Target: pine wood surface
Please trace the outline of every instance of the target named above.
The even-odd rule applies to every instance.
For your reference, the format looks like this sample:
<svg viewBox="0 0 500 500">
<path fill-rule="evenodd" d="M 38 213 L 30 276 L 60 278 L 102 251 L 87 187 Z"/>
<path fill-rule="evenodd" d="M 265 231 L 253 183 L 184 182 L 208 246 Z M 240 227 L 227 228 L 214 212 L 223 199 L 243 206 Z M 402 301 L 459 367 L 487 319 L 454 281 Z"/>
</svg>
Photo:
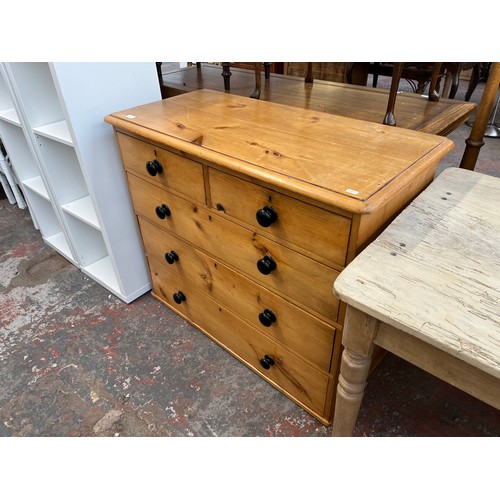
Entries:
<svg viewBox="0 0 500 500">
<path fill-rule="evenodd" d="M 347 250 L 351 227 L 351 219 L 310 205 L 306 203 L 283 195 L 277 192 L 231 176 L 214 169 L 209 170 L 209 181 L 212 205 L 216 207 L 221 215 L 247 224 L 257 230 L 277 241 L 283 240 L 294 244 L 306 251 L 316 254 L 329 262 L 335 262 L 342 266 L 346 264 Z M 281 224 L 273 224 L 266 228 L 259 226 L 256 220 L 254 206 L 263 207 L 270 204 L 276 211 Z M 330 231 L 324 231 L 324 227 L 330 227 Z"/>
<path fill-rule="evenodd" d="M 264 237 L 239 225 L 232 223 L 210 211 L 172 194 L 163 191 L 133 175 L 127 175 L 135 211 L 167 230 L 176 234 L 212 255 L 218 256 L 226 263 L 239 269 L 244 269 L 246 274 L 268 288 L 323 317 L 327 322 L 337 321 L 338 301 L 331 294 L 331 285 L 338 275 L 338 271 Z M 273 256 L 280 272 L 265 276 L 259 273 L 256 265 L 257 261 L 267 255 Z M 172 210 L 172 216 L 162 220 L 158 219 L 155 214 L 155 207 L 165 202 Z"/>
<path fill-rule="evenodd" d="M 328 419 L 324 418 L 326 394 L 331 377 L 317 369 L 277 343 L 255 330 L 228 309 L 208 297 L 193 286 L 168 271 L 154 260 L 149 260 L 153 285 L 153 293 L 159 300 L 185 318 L 244 363 L 265 378 L 270 383 L 283 390 L 301 406 L 306 408 L 322 421 L 328 424 Z M 271 356 L 277 361 L 272 370 L 264 370 L 258 361 L 266 354 Z M 172 299 L 172 293 L 180 289 L 186 292 L 187 301 L 177 305 Z"/>
<path fill-rule="evenodd" d="M 429 188 L 368 247 L 346 268 L 334 285 L 336 294 L 343 300 L 354 307 L 458 358 L 500 379 L 500 317 L 497 310 L 500 299 L 500 221 L 499 217 L 500 181 L 493 177 L 460 169 L 446 169 Z"/>
<path fill-rule="evenodd" d="M 438 162 L 453 146 L 446 138 L 303 110 L 212 91 L 202 90 L 106 116 L 118 135 L 134 209 L 139 219 L 155 297 L 173 309 L 325 424 L 331 424 L 341 348 L 341 334 L 345 309 L 331 291 L 340 271 L 384 225 L 432 181 Z M 255 220 L 256 212 L 269 203 L 278 213 L 278 220 L 269 227 L 261 227 Z M 266 304 L 280 318 L 274 328 L 263 327 L 256 319 L 259 309 Z M 168 266 L 163 256 L 173 244 L 182 251 L 183 261 Z M 146 162 L 161 158 L 165 172 L 152 176 L 146 173 Z M 267 275 L 258 270 L 257 263 L 264 258 L 273 258 L 277 268 Z M 157 217 L 156 206 L 167 205 L 171 215 L 163 219 Z M 179 289 L 190 298 L 178 305 L 171 296 Z M 267 371 L 261 364 L 266 354 L 276 361 Z M 189 181 L 181 178 L 184 170 Z"/>
<path fill-rule="evenodd" d="M 164 231 L 146 219 L 139 217 L 141 231 L 148 258 L 163 262 L 165 253 L 174 250 L 180 259 L 167 267 L 170 271 L 182 278 L 183 282 L 189 282 L 201 289 L 219 303 L 231 304 L 236 311 L 262 333 L 288 347 L 325 372 L 329 372 L 335 332 L 334 327 L 303 311 L 292 303 L 253 281 L 247 279 L 239 273 L 204 253 L 171 233 Z M 265 308 L 270 308 L 276 317 L 276 321 L 269 327 L 263 328 L 259 321 L 259 315 Z"/>
<path fill-rule="evenodd" d="M 313 83 L 304 83 L 304 77 L 272 74 L 269 80 L 262 79 L 262 87 L 260 100 L 288 105 L 293 107 L 358 119 L 382 124 L 387 108 L 389 90 L 316 79 Z M 446 136 L 467 120 L 476 107 L 474 103 L 444 98 L 440 98 L 438 102 L 432 102 L 418 94 L 403 92 L 397 95 L 395 111 L 397 127 Z M 176 95 L 201 89 L 206 89 L 224 92 L 223 80 L 220 67 L 211 65 L 202 65 L 202 70 L 198 71 L 194 66 L 163 74 L 163 81 L 170 96 Z M 254 71 L 235 68 L 231 70 L 231 94 L 248 97 L 253 92 L 255 85 Z"/>
<path fill-rule="evenodd" d="M 338 207 L 355 213 L 377 208 L 377 192 L 388 186 L 384 196 L 393 195 L 401 188 L 401 184 L 393 181 L 406 169 L 416 175 L 452 149 L 453 142 L 445 138 L 377 124 L 309 111 L 207 90 L 202 90 L 123 111 L 105 117 L 107 122 L 130 133 L 142 134 L 147 139 L 161 143 L 168 137 L 169 144 L 205 160 L 217 162 L 234 170 L 264 181 L 268 181 L 313 199 L 330 203 L 334 200 Z"/>
<path fill-rule="evenodd" d="M 206 202 L 203 169 L 201 163 L 192 160 L 158 147 L 152 145 L 126 135 L 118 133 L 116 135 L 122 155 L 124 167 L 135 174 L 155 184 L 159 187 L 163 187 L 176 190 L 204 204 Z M 163 168 L 163 172 L 155 176 L 149 175 L 144 167 L 152 159 L 159 160 Z"/>
</svg>

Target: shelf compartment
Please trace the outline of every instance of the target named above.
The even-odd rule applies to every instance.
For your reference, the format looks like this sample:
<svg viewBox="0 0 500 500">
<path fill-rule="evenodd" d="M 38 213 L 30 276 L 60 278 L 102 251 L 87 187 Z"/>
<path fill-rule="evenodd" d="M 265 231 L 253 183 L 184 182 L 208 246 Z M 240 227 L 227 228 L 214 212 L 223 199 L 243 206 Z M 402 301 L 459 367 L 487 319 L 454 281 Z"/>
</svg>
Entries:
<svg viewBox="0 0 500 500">
<path fill-rule="evenodd" d="M 5 121 L 0 121 L 0 134 L 5 148 L 10 159 L 16 174 L 20 182 L 24 182 L 35 177 L 40 176 L 40 171 L 31 149 L 21 128 Z"/>
<path fill-rule="evenodd" d="M 12 74 L 29 123 L 34 128 L 60 121 L 65 119 L 64 113 L 54 83 L 48 62 L 17 62 L 8 64 Z"/>
<path fill-rule="evenodd" d="M 23 181 L 22 184 L 27 188 L 41 196 L 47 200 L 50 200 L 48 193 L 41 177 L 39 176 Z"/>
<path fill-rule="evenodd" d="M 78 259 L 81 270 L 113 293 L 120 293 L 120 289 L 113 263 L 108 253 L 102 233 L 97 229 L 77 218 L 73 217 L 67 217 L 67 224 L 78 252 Z"/>
<path fill-rule="evenodd" d="M 69 260 L 75 264 L 76 264 L 72 256 L 70 248 L 65 236 L 62 230 L 60 233 L 56 233 L 49 237 L 44 238 L 44 240 L 47 244 L 53 248 Z"/>
<path fill-rule="evenodd" d="M 34 132 L 40 135 L 73 147 L 73 142 L 66 120 L 62 120 L 56 122 L 50 123 L 33 129 Z"/>
<path fill-rule="evenodd" d="M 115 272 L 112 265 L 111 259 L 109 256 L 105 256 L 92 264 L 82 268 L 82 271 L 88 275 L 96 281 L 114 294 L 118 295 L 120 298 L 122 296 Z"/>
<path fill-rule="evenodd" d="M 70 246 L 64 234 L 62 226 L 50 202 L 40 196 L 34 191 L 25 191 L 29 204 L 33 209 L 33 213 L 36 214 L 36 219 L 41 235 L 45 242 L 73 263 L 76 264 L 76 261 L 72 254 Z"/>
<path fill-rule="evenodd" d="M 87 267 L 109 255 L 101 231 L 90 225 L 75 217 L 67 217 L 66 221 L 78 252 L 78 260 L 82 268 Z"/>
<path fill-rule="evenodd" d="M 14 108 L 11 108 L 0 111 L 0 119 L 1 119 L 7 122 L 20 127 L 21 125 L 18 115 L 15 109 Z"/>
<path fill-rule="evenodd" d="M 16 125 L 20 125 L 20 121 L 14 108 L 14 103 L 12 99 L 10 91 L 6 82 L 4 79 L 2 74 L 0 72 L 0 118 L 8 122 L 12 123 Z"/>
<path fill-rule="evenodd" d="M 36 145 L 38 146 L 53 193 L 58 203 L 62 206 L 89 195 L 89 194 L 74 147 L 55 141 L 44 136 L 36 135 Z"/>
<path fill-rule="evenodd" d="M 66 204 L 62 206 L 62 209 L 69 214 L 81 220 L 86 223 L 91 225 L 97 229 L 100 229 L 100 225 L 97 216 L 93 203 L 90 196 L 86 196 Z"/>
</svg>

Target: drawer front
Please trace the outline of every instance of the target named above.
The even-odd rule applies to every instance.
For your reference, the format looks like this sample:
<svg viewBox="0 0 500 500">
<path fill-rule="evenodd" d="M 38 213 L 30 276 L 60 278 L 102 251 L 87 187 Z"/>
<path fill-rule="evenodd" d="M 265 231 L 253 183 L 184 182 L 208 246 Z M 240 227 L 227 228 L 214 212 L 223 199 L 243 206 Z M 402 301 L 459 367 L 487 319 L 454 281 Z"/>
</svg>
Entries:
<svg viewBox="0 0 500 500">
<path fill-rule="evenodd" d="M 229 221 L 193 203 L 175 196 L 151 185 L 144 187 L 145 182 L 132 175 L 128 175 L 135 212 L 165 229 L 192 243 L 199 248 L 255 280 L 264 286 L 321 315 L 331 321 L 336 321 L 339 303 L 332 291 L 333 283 L 339 272 Z M 259 271 L 257 265 L 263 263 L 275 262 L 277 268 L 265 276 Z M 156 217 L 156 208 L 166 205 L 170 214 L 163 219 Z"/>
<path fill-rule="evenodd" d="M 330 377 L 315 368 L 263 335 L 193 286 L 186 283 L 176 275 L 167 271 L 163 266 L 150 258 L 149 262 L 153 285 L 153 295 L 211 337 L 227 350 L 234 355 L 276 387 L 313 412 L 323 416 L 327 390 Z M 267 356 L 273 359 L 274 364 L 265 369 L 260 362 Z M 180 291 L 184 294 L 185 300 L 178 305 L 172 296 Z"/>
<path fill-rule="evenodd" d="M 338 215 L 287 196 L 240 179 L 211 168 L 209 172 L 209 181 L 212 206 L 226 215 L 242 221 L 253 226 L 262 234 L 274 237 L 289 242 L 339 265 L 345 265 L 351 222 L 349 218 Z M 257 215 L 262 224 L 271 224 L 263 227 L 257 220 Z"/>
<path fill-rule="evenodd" d="M 302 356 L 325 372 L 329 372 L 335 332 L 335 328 L 250 280 L 169 233 L 148 221 L 139 217 L 141 231 L 148 258 L 153 259 L 186 282 L 196 286 L 214 299 L 252 324 L 257 330 Z"/>
<path fill-rule="evenodd" d="M 192 160 L 121 133 L 116 133 L 121 152 L 124 165 L 126 170 L 147 179 L 159 186 L 177 191 L 203 204 L 206 203 L 203 168 L 201 164 Z M 146 165 L 156 159 L 161 164 L 161 172 L 151 175 L 148 170 Z M 149 165 L 152 173 L 159 171 L 157 167 Z"/>
</svg>

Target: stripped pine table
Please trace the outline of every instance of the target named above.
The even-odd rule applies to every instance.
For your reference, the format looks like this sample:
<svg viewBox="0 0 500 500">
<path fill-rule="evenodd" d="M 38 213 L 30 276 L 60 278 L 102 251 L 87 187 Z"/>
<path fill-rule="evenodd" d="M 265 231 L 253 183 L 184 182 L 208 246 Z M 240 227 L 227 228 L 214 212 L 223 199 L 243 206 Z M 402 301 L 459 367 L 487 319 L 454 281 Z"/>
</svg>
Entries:
<svg viewBox="0 0 500 500">
<path fill-rule="evenodd" d="M 334 293 L 348 305 L 342 341 L 344 347 L 333 424 L 333 436 L 352 436 L 366 384 L 375 344 L 499 409 L 500 402 L 500 179 L 464 169 L 448 168 L 401 213 L 385 231 L 347 266 L 334 283 Z"/>
</svg>

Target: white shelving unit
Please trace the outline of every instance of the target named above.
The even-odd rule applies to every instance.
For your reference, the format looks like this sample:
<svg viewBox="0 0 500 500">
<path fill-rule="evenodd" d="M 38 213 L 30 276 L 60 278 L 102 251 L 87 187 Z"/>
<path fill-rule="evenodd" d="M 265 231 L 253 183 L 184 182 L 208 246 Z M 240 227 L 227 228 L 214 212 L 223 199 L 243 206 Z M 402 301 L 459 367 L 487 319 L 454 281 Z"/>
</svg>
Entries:
<svg viewBox="0 0 500 500">
<path fill-rule="evenodd" d="M 119 150 L 111 127 L 104 123 L 103 118 L 112 112 L 161 99 L 155 63 L 64 63 L 20 62 L 0 64 L 0 135 L 10 157 L 28 203 L 45 241 L 88 275 L 126 302 L 130 302 L 150 289 L 150 284 L 136 221 L 132 208 L 121 162 Z"/>
</svg>

